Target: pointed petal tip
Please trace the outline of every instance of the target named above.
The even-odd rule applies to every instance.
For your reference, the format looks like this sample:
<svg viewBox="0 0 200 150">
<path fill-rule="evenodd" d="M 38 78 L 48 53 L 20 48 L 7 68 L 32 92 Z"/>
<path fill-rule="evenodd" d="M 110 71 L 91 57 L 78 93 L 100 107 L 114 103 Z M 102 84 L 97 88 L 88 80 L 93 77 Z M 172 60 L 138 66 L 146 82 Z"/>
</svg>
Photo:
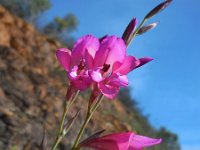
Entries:
<svg viewBox="0 0 200 150">
<path fill-rule="evenodd" d="M 162 138 L 158 138 L 160 139 L 156 139 L 155 143 L 158 144 L 162 143 Z"/>
<path fill-rule="evenodd" d="M 154 60 L 154 58 L 148 57 L 146 57 L 146 59 L 148 62 Z"/>
<path fill-rule="evenodd" d="M 137 18 L 135 17 L 133 17 L 132 22 L 132 23 L 136 25 L 138 22 Z"/>
<path fill-rule="evenodd" d="M 145 58 L 141 58 L 137 61 L 139 61 L 138 65 L 134 68 L 136 68 L 140 67 L 149 62 L 155 59 L 151 58 L 152 57 L 143 57 Z"/>
</svg>

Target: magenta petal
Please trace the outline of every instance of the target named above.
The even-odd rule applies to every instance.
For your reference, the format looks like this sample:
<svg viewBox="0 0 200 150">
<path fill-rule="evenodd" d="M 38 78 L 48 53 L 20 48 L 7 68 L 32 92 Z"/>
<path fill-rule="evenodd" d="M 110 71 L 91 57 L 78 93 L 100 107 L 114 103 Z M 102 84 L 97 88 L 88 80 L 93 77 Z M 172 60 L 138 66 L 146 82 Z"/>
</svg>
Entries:
<svg viewBox="0 0 200 150">
<path fill-rule="evenodd" d="M 114 69 L 113 72 L 118 72 L 123 75 L 125 75 L 129 73 L 131 71 L 137 66 L 140 64 L 140 61 L 133 56 L 126 56 L 125 60 L 124 61 L 119 68 L 115 69 L 114 67 L 115 71 Z"/>
<path fill-rule="evenodd" d="M 92 139 L 86 143 L 85 143 L 82 145 L 81 146 L 93 148 L 96 150 L 128 150 L 129 142 L 129 140 L 132 134 L 133 133 L 129 132 L 127 133 L 123 133 L 111 134 L 101 137 L 97 137 L 99 138 Z"/>
<path fill-rule="evenodd" d="M 154 146 L 152 145 L 160 144 L 162 140 L 160 139 L 149 138 L 149 137 L 138 135 L 133 135 L 130 140 L 130 147 L 134 149 L 133 150 L 141 149 L 147 147 Z"/>
<path fill-rule="evenodd" d="M 103 82 L 99 82 L 98 85 L 99 88 L 103 95 L 109 99 L 114 99 L 118 93 L 120 88 L 121 87 L 117 84 L 111 82 L 107 84 L 106 81 L 101 81 Z"/>
<path fill-rule="evenodd" d="M 77 73 L 78 71 L 78 66 L 74 66 L 68 74 L 69 79 L 72 80 L 76 80 L 78 75 Z"/>
<path fill-rule="evenodd" d="M 111 66 L 116 62 L 123 62 L 123 61 L 125 57 L 126 50 L 126 46 L 123 40 L 124 39 L 119 38 L 115 36 L 109 36 L 105 38 L 104 38 L 102 42 L 101 43 L 100 47 L 95 56 L 95 67 L 97 67 L 101 66 L 105 64 L 110 64 Z"/>
<path fill-rule="evenodd" d="M 77 80 L 71 80 L 71 85 L 75 88 L 82 91 L 86 89 L 90 86 L 91 82 L 91 79 L 87 76 L 79 76 L 75 79 Z"/>
<path fill-rule="evenodd" d="M 115 150 L 128 150 L 129 143 L 130 139 L 133 134 L 132 132 L 125 132 L 123 133 L 118 133 L 107 135 L 102 137 L 103 140 L 109 140 L 115 142 L 113 143 L 117 143 L 118 147 L 119 148 Z"/>
<path fill-rule="evenodd" d="M 140 61 L 139 65 L 136 66 L 136 68 L 137 68 L 153 60 L 153 58 L 147 57 L 143 57 L 145 58 L 140 58 L 139 61 Z"/>
<path fill-rule="evenodd" d="M 98 140 L 91 141 L 85 144 L 86 145 L 81 145 L 84 147 L 93 148 L 95 150 L 119 150 L 118 145 L 117 143 L 110 140 L 106 140 L 100 139 L 101 140 L 96 139 Z"/>
<path fill-rule="evenodd" d="M 117 63 L 116 61 L 113 65 L 112 71 L 113 73 L 117 73 L 117 71 L 120 67 L 122 64 L 123 63 L 121 63 L 117 61 Z"/>
<path fill-rule="evenodd" d="M 100 71 L 102 70 L 98 69 L 97 70 L 93 70 L 90 74 L 91 78 L 96 82 L 99 82 L 103 80 L 103 79 L 102 75 Z"/>
<path fill-rule="evenodd" d="M 61 48 L 57 50 L 56 53 L 57 58 L 62 66 L 63 66 L 66 71 L 69 71 L 70 68 L 71 54 L 70 50 L 69 50 L 65 48 Z"/>
<path fill-rule="evenodd" d="M 126 75 L 122 75 L 124 76 L 119 76 L 118 78 L 120 85 L 120 86 L 127 87 L 128 85 L 128 79 Z"/>
<path fill-rule="evenodd" d="M 110 51 L 105 63 L 108 64 L 110 64 L 112 66 L 116 61 L 121 62 L 123 62 L 125 58 L 126 52 L 126 46 L 124 42 L 121 38 L 118 38 L 114 36 L 110 36 L 112 37 L 107 41 L 110 45 Z"/>
<path fill-rule="evenodd" d="M 127 87 L 128 85 L 128 79 L 126 75 L 122 75 L 118 73 L 116 73 L 112 74 L 109 78 L 106 79 L 109 80 L 110 83 L 113 83 L 119 86 Z"/>
<path fill-rule="evenodd" d="M 92 139 L 81 145 L 80 146 L 84 147 L 88 147 L 93 148 L 96 150 L 141 150 L 146 147 L 153 146 L 151 145 L 159 144 L 161 141 L 161 139 L 154 139 L 147 137 L 134 134 L 136 133 L 130 132 L 126 132 L 128 133 L 121 133 L 111 134 L 101 137 L 99 137 Z"/>
<path fill-rule="evenodd" d="M 105 47 L 106 48 L 102 48 L 102 45 L 101 47 L 97 52 L 94 59 L 94 67 L 100 67 L 104 65 L 107 58 L 109 54 L 110 51 L 111 50 Z"/>
<path fill-rule="evenodd" d="M 77 89 L 82 91 L 88 88 L 90 85 L 92 81 L 88 74 L 85 72 L 84 72 L 80 74 L 78 74 L 78 66 L 74 66 L 68 74 L 68 77 L 71 82 L 72 87 L 76 88 Z"/>
<path fill-rule="evenodd" d="M 93 58 L 96 53 L 96 52 L 99 48 L 99 39 L 91 35 L 87 35 L 82 37 L 81 37 L 76 43 L 73 48 L 71 58 L 72 56 L 72 65 L 77 65 L 81 62 L 79 61 L 85 58 L 85 51 L 88 50 L 88 51 Z"/>
<path fill-rule="evenodd" d="M 85 57 L 86 63 L 88 68 L 93 69 L 93 68 L 94 64 L 93 66 L 94 59 L 91 54 L 90 54 L 88 50 L 87 49 L 85 53 Z"/>
</svg>

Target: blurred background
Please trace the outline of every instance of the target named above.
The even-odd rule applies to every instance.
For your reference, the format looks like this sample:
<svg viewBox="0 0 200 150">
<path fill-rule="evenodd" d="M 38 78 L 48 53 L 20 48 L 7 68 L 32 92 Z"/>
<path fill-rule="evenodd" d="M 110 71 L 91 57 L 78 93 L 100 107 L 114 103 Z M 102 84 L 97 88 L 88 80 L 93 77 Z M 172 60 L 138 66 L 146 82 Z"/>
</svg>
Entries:
<svg viewBox="0 0 200 150">
<path fill-rule="evenodd" d="M 62 106 L 67 85 L 65 73 L 58 64 L 54 55 L 57 47 L 67 47 L 72 48 L 74 42 L 80 37 L 86 34 L 92 34 L 98 37 L 101 37 L 107 34 L 121 36 L 129 21 L 135 16 L 140 22 L 147 13 L 162 1 L 158 0 L 104 0 L 98 1 L 88 0 L 82 1 L 58 0 L 0 0 L 0 76 L 0 149 L 37 149 L 41 140 L 44 123 L 49 133 L 49 146 L 51 142 L 61 114 L 60 109 Z M 129 74 L 129 89 L 122 89 L 116 101 L 104 101 L 104 103 L 91 122 L 90 127 L 85 133 L 85 137 L 98 129 L 106 128 L 108 132 L 125 131 L 131 130 L 146 135 L 163 138 L 163 143 L 159 146 L 152 148 L 152 150 L 200 150 L 200 119 L 199 98 L 200 72 L 199 65 L 200 47 L 198 34 L 200 33 L 200 22 L 198 18 L 200 2 L 196 0 L 189 1 L 173 1 L 167 9 L 150 19 L 148 23 L 156 21 L 160 21 L 158 26 L 155 29 L 135 38 L 130 46 L 127 50 L 128 54 L 138 57 L 148 56 L 154 58 L 152 62 Z M 79 98 L 81 103 L 88 98 L 89 91 L 85 91 Z M 70 145 L 70 141 L 66 140 L 61 144 L 60 149 L 67 149 Z M 77 104 L 69 116 L 69 119 L 81 106 L 81 104 Z M 73 135 L 76 131 L 74 128 L 69 136 L 70 140 L 73 140 Z M 76 127 L 82 123 L 81 115 Z M 81 111 L 85 112 L 84 107 Z"/>
</svg>

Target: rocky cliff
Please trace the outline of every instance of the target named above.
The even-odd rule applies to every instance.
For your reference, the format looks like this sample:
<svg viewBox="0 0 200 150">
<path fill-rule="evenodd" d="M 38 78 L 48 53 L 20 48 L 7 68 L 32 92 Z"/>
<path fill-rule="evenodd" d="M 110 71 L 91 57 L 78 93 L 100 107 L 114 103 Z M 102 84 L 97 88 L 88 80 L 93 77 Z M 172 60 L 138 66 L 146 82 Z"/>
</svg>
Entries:
<svg viewBox="0 0 200 150">
<path fill-rule="evenodd" d="M 47 128 L 48 145 L 50 146 L 55 136 L 57 126 L 61 115 L 67 87 L 67 82 L 64 71 L 60 67 L 55 57 L 55 50 L 62 46 L 60 43 L 45 36 L 40 34 L 33 26 L 14 16 L 2 7 L 0 7 L 0 150 L 33 150 L 38 149 L 42 138 L 43 131 L 43 127 Z M 145 132 L 154 136 L 158 136 L 157 131 L 151 127 L 146 118 L 142 116 L 133 108 L 127 112 L 127 106 L 120 102 L 119 100 L 111 101 L 104 100 L 104 101 L 94 118 L 90 123 L 89 127 L 86 131 L 85 136 L 89 135 L 94 131 L 101 129 L 106 129 L 107 133 L 112 132 L 134 130 L 137 132 Z M 78 103 L 71 110 L 68 118 L 71 118 L 78 110 L 82 110 L 75 125 L 60 146 L 59 149 L 69 149 L 69 145 L 73 140 L 76 132 L 81 123 L 87 107 L 86 105 L 88 98 L 88 91 L 81 94 L 78 99 Z"/>
</svg>

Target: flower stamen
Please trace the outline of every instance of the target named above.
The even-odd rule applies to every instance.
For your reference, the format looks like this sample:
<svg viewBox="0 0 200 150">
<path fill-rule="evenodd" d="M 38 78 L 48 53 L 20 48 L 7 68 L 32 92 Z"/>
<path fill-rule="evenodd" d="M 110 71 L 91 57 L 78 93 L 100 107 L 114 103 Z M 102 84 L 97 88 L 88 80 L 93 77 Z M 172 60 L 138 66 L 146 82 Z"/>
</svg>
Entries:
<svg viewBox="0 0 200 150">
<path fill-rule="evenodd" d="M 109 70 L 110 66 L 110 64 L 104 64 L 102 70 L 102 71 L 107 72 Z"/>
</svg>

